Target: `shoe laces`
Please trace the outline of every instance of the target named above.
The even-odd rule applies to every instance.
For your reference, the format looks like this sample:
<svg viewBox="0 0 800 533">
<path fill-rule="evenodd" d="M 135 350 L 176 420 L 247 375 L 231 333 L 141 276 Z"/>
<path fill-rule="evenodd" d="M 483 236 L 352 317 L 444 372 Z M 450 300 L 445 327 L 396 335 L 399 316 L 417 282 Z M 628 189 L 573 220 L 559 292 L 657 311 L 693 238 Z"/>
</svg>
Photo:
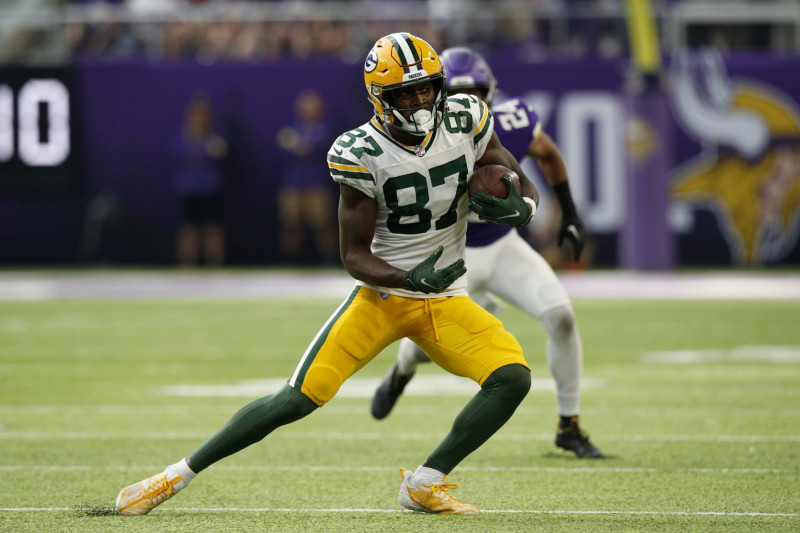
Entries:
<svg viewBox="0 0 800 533">
<path fill-rule="evenodd" d="M 445 478 L 445 483 L 429 485 L 421 485 L 424 487 L 430 488 L 431 492 L 435 494 L 439 492 L 438 496 L 450 502 L 458 503 L 458 500 L 447 491 L 450 490 L 455 490 L 461 486 L 458 484 L 451 484 L 446 482 L 448 478 Z"/>
<path fill-rule="evenodd" d="M 152 483 L 148 485 L 146 492 L 146 497 L 156 499 L 160 502 L 173 495 L 175 491 L 171 483 L 167 479 L 166 475 L 158 476 Z"/>
</svg>

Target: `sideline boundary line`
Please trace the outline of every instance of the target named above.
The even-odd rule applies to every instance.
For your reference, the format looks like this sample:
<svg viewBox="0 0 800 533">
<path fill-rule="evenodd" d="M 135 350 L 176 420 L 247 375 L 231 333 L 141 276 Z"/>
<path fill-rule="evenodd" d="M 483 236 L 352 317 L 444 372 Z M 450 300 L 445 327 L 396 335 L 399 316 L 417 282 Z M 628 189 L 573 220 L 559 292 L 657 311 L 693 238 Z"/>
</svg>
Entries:
<svg viewBox="0 0 800 533">
<path fill-rule="evenodd" d="M 69 270 L 49 272 L 19 270 L 0 272 L 0 301 L 35 301 L 61 299 L 104 299 L 108 298 L 222 300 L 230 299 L 253 300 L 268 298 L 328 297 L 342 299 L 351 291 L 355 281 L 340 268 L 300 272 L 295 270 L 267 270 L 255 272 L 181 272 L 177 270 L 105 271 L 74 272 Z M 671 272 L 639 272 L 624 270 L 575 272 L 561 271 L 557 275 L 573 299 L 621 300 L 771 300 L 800 301 L 800 276 L 795 272 L 751 272 L 728 268 L 693 273 Z"/>
</svg>

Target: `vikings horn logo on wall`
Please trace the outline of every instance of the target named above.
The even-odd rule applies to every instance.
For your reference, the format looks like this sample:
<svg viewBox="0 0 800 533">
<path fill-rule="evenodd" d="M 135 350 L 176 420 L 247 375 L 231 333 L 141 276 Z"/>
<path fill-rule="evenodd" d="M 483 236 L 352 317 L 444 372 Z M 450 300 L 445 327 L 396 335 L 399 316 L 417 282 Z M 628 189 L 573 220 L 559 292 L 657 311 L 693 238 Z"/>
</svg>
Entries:
<svg viewBox="0 0 800 533">
<path fill-rule="evenodd" d="M 693 57 L 683 54 L 675 58 L 672 67 L 672 82 L 671 103 L 679 124 L 702 145 L 701 153 L 674 170 L 672 178 L 673 199 L 709 208 L 714 212 L 729 244 L 734 261 L 746 265 L 766 264 L 780 260 L 793 249 L 800 233 L 800 114 L 796 102 L 775 88 L 760 81 L 728 77 L 721 55 L 712 51 L 706 51 Z"/>
</svg>

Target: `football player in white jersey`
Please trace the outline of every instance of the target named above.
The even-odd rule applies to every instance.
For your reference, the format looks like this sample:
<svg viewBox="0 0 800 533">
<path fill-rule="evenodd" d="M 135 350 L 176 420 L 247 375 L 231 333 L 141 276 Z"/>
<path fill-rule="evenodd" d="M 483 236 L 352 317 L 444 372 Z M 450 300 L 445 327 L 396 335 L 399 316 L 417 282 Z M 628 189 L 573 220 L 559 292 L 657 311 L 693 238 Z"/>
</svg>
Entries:
<svg viewBox="0 0 800 533">
<path fill-rule="evenodd" d="M 570 300 L 563 286 L 550 266 L 513 228 L 471 219 L 467 231 L 466 265 L 469 270 L 468 292 L 473 299 L 489 310 L 500 309 L 493 295 L 513 304 L 539 321 L 547 333 L 546 358 L 555 382 L 558 415 L 555 444 L 581 458 L 604 458 L 603 454 L 579 427 L 580 382 L 583 356 L 582 345 Z M 481 55 L 469 48 L 457 47 L 444 50 L 440 56 L 445 68 L 448 94 L 473 94 L 492 106 L 497 131 L 504 146 L 519 160 L 527 156 L 536 160 L 548 184 L 554 189 L 562 211 L 562 221 L 558 239 L 560 244 L 570 242 L 577 261 L 585 243 L 586 235 L 570 194 L 566 168 L 555 142 L 543 131 L 537 113 L 520 99 L 507 99 L 493 105 L 496 80 L 489 65 Z M 414 375 L 417 364 L 429 360 L 422 349 L 408 338 L 400 342 L 397 360 L 374 394 L 371 411 L 375 418 L 382 419 L 388 415 L 407 384 Z"/>
<path fill-rule="evenodd" d="M 122 489 L 115 506 L 121 514 L 145 514 L 186 486 L 195 475 L 218 461 L 266 437 L 277 428 L 303 418 L 331 399 L 345 381 L 394 341 L 407 337 L 423 347 L 432 360 L 452 373 L 472 379 L 482 387 L 456 419 L 449 433 L 415 471 L 400 469 L 402 480 L 398 500 L 403 509 L 429 513 L 476 514 L 479 510 L 454 498 L 447 490 L 458 487 L 447 482 L 451 470 L 503 426 L 530 389 L 530 370 L 519 344 L 500 321 L 467 296 L 464 261 L 466 218 L 470 209 L 484 219 L 520 226 L 530 222 L 539 199 L 536 190 L 493 131 L 493 119 L 486 104 L 474 96 L 447 97 L 444 70 L 436 52 L 423 40 L 407 33 L 393 33 L 376 41 L 364 64 L 365 84 L 376 114 L 369 122 L 340 136 L 329 151 L 328 162 L 332 178 L 340 184 L 339 220 L 341 257 L 347 270 L 356 280 L 355 288 L 315 336 L 286 385 L 276 393 L 254 401 L 241 409 L 214 435 L 190 455 L 151 477 Z M 520 177 L 523 196 L 515 189 L 503 200 L 483 193 L 467 199 L 467 180 L 475 166 L 498 164 L 512 168 Z"/>
</svg>

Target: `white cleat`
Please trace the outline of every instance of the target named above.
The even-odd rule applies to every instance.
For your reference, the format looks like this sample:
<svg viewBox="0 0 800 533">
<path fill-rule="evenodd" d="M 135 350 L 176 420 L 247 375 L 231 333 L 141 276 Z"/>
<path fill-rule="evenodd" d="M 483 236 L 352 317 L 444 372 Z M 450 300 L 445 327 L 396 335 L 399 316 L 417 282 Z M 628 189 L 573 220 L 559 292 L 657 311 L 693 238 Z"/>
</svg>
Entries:
<svg viewBox="0 0 800 533">
<path fill-rule="evenodd" d="M 403 479 L 398 496 L 398 500 L 402 508 L 417 512 L 447 514 L 480 514 L 479 509 L 472 505 L 460 502 L 446 491 L 458 488 L 459 484 L 447 484 L 447 475 L 442 475 L 440 479 L 434 479 L 428 484 L 421 484 L 412 487 L 410 483 L 413 473 L 408 469 L 399 469 Z"/>
<path fill-rule="evenodd" d="M 173 496 L 177 492 L 173 486 L 183 479 L 178 475 L 169 481 L 165 471 L 122 489 L 116 498 L 116 510 L 123 515 L 143 515 L 148 513 L 157 506 Z"/>
</svg>

